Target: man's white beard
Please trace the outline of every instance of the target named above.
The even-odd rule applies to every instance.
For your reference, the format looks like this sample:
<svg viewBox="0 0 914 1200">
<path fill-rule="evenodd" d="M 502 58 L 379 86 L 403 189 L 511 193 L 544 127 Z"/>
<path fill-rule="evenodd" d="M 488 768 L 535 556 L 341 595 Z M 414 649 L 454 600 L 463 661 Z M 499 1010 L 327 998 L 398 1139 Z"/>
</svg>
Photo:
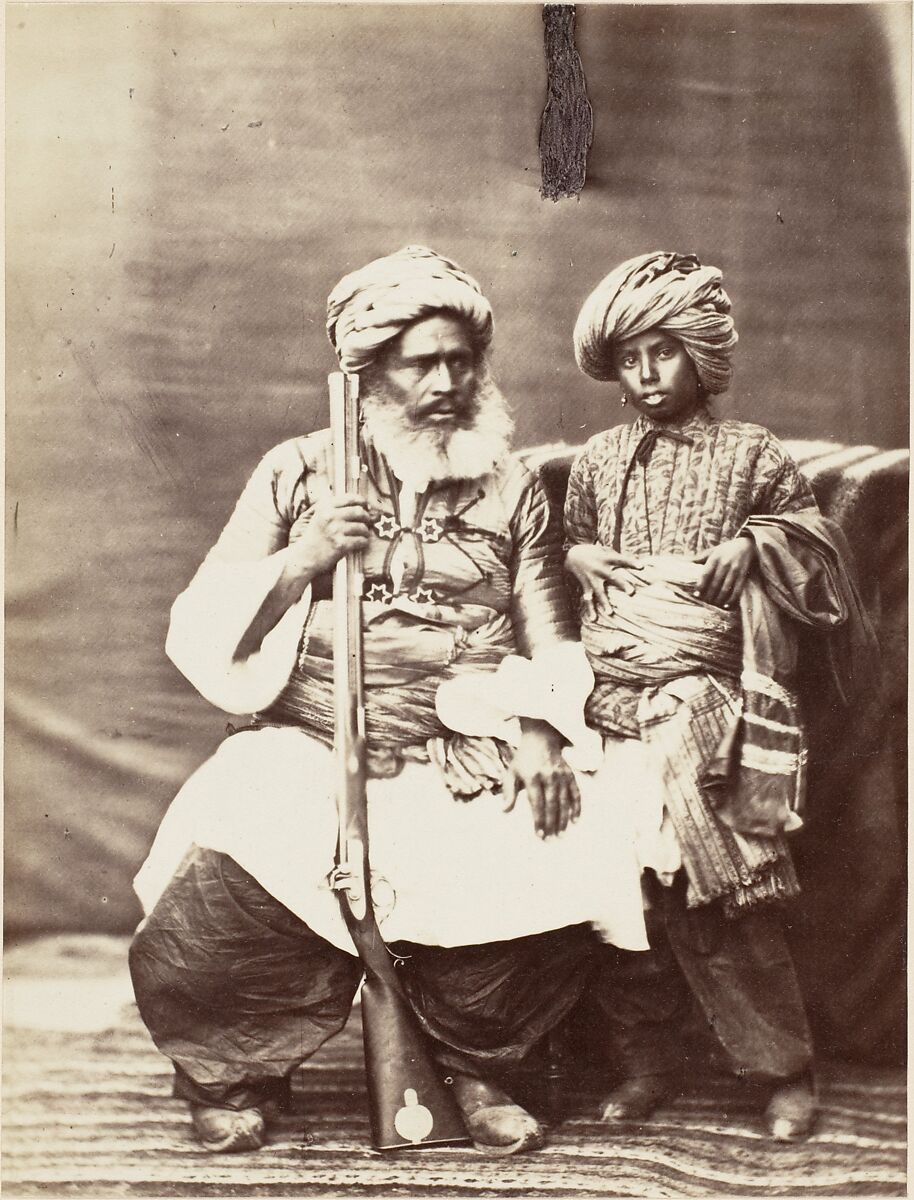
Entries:
<svg viewBox="0 0 914 1200">
<path fill-rule="evenodd" d="M 474 400 L 476 412 L 469 427 L 439 428 L 433 426 L 415 428 L 399 402 L 386 396 L 382 384 L 376 384 L 363 395 L 362 406 L 365 432 L 375 447 L 385 458 L 397 478 L 419 491 L 432 482 L 481 478 L 509 453 L 514 424 L 503 395 L 487 374 L 478 386 Z"/>
</svg>

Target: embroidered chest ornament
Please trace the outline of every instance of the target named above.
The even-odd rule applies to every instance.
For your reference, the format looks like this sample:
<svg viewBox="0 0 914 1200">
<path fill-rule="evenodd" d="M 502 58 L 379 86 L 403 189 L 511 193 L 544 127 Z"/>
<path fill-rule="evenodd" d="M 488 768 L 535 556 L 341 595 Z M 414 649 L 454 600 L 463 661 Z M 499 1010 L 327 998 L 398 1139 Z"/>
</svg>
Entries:
<svg viewBox="0 0 914 1200">
<path fill-rule="evenodd" d="M 431 606 L 438 603 L 438 599 L 435 593 L 431 588 L 419 586 L 409 593 L 395 593 L 387 583 L 380 581 L 370 583 L 363 598 L 368 602 L 390 605 L 400 596 L 404 596 L 409 601 L 418 606 Z"/>
<path fill-rule="evenodd" d="M 373 523 L 374 531 L 379 538 L 386 540 L 394 540 L 403 533 L 412 533 L 421 541 L 425 543 L 432 543 L 440 541 L 444 532 L 444 523 L 441 518 L 430 516 L 423 517 L 417 528 L 413 529 L 401 525 L 393 515 L 383 513 L 378 515 Z"/>
</svg>

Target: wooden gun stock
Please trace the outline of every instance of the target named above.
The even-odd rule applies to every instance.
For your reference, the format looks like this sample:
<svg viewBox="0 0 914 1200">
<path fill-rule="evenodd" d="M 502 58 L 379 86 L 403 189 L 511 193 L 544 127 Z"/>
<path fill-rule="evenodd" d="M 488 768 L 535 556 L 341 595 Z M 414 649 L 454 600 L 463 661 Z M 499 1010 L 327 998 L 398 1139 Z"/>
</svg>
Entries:
<svg viewBox="0 0 914 1200">
<path fill-rule="evenodd" d="M 469 1141 L 459 1109 L 429 1055 L 426 1040 L 396 976 L 393 961 L 379 931 L 372 899 L 367 816 L 361 600 L 362 592 L 361 555 L 348 554 L 337 562 L 334 578 L 334 677 L 336 781 L 340 832 L 334 881 L 342 912 L 366 973 L 361 992 L 364 1046 L 373 1145 L 380 1150 Z M 361 472 L 358 448 L 358 378 L 336 373 L 329 375 L 335 494 L 359 491 Z"/>
</svg>

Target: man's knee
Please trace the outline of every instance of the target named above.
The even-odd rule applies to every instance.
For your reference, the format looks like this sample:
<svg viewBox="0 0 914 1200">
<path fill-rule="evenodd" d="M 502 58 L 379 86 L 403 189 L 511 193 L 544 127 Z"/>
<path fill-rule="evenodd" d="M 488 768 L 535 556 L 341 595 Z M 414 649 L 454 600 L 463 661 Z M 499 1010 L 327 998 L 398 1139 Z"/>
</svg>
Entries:
<svg viewBox="0 0 914 1200">
<path fill-rule="evenodd" d="M 488 1050 L 513 1048 L 519 1054 L 560 1021 L 579 999 L 592 963 L 593 943 L 588 931 L 575 927 L 503 942 L 451 948 L 412 946 L 405 949 L 402 969 L 405 989 L 425 1029 L 444 1043 Z"/>
<path fill-rule="evenodd" d="M 183 1004 L 225 1012 L 234 1008 L 266 1012 L 304 1008 L 328 1024 L 345 1021 L 362 973 L 360 961 L 324 940 L 275 899 L 232 859 L 212 851 L 201 851 L 178 872 L 133 939 L 128 957 L 140 1011 L 154 1005 L 175 1008 Z"/>
</svg>

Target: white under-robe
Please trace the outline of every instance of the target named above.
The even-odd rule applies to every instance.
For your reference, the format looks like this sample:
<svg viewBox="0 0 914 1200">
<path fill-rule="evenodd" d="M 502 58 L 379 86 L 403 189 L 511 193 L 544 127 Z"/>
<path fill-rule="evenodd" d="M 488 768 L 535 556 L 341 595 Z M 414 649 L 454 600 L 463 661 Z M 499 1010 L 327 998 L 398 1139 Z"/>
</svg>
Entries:
<svg viewBox="0 0 914 1200">
<path fill-rule="evenodd" d="M 438 715 L 457 732 L 490 734 L 516 741 L 519 715 L 547 719 L 571 741 L 565 755 L 575 767 L 582 798 L 581 818 L 558 836 L 539 838 L 524 794 L 506 814 L 501 796 L 485 792 L 469 802 L 455 800 L 432 763 L 407 762 L 398 777 L 368 780 L 370 850 L 380 928 L 386 940 L 448 946 L 500 941 L 590 921 L 605 941 L 632 950 L 647 949 L 632 803 L 638 796 L 641 824 L 646 805 L 661 822 L 663 803 L 656 774 L 649 769 L 642 744 L 634 739 L 619 741 L 605 757 L 598 736 L 585 728 L 582 712 L 593 679 L 579 643 L 556 644 L 533 662 L 512 655 L 493 672 L 453 680 L 439 688 Z M 328 886 L 337 840 L 332 751 L 298 727 L 265 727 L 230 735 L 187 781 L 168 810 L 134 885 L 147 913 L 193 844 L 227 853 L 275 897 L 328 942 L 355 953 L 334 892 Z M 290 608 L 255 653 L 240 662 L 232 658 L 241 636 L 279 576 L 286 551 L 281 550 L 260 561 L 228 563 L 210 559 L 173 606 L 167 651 L 178 667 L 208 700 L 230 712 L 252 712 L 266 707 L 282 689 L 293 667 L 311 592 Z"/>
</svg>

